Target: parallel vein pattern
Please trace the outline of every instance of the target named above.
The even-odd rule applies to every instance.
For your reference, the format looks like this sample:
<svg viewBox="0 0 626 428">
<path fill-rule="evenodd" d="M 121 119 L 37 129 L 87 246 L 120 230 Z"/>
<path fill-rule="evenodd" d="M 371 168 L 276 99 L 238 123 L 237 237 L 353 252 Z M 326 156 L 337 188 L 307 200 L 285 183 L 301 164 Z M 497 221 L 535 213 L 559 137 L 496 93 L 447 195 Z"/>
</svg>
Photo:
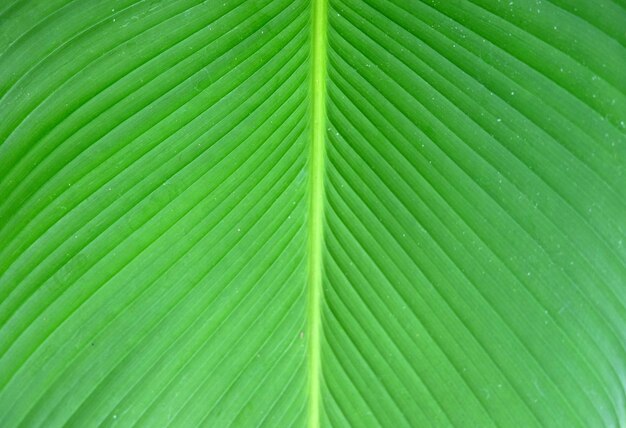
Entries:
<svg viewBox="0 0 626 428">
<path fill-rule="evenodd" d="M 225 0 L 6 0 L 0 6 L 0 427 L 122 426 L 417 427 L 626 427 L 626 3 L 622 0 Z"/>
<path fill-rule="evenodd" d="M 308 11 L 306 3 L 262 1 L 219 3 L 192 1 L 158 2 L 67 2 L 50 9 L 49 2 L 14 6 L 3 13 L 3 25 L 16 25 L 22 32 L 2 48 L 2 113 L 0 156 L 1 279 L 0 294 L 0 426 L 176 425 L 298 425 L 305 417 L 305 346 L 301 335 L 305 326 L 306 192 Z M 22 22 L 28 14 L 30 26 Z"/>
<path fill-rule="evenodd" d="M 626 58 L 623 42 L 612 30 L 626 22 L 625 10 L 608 2 L 595 20 L 585 19 L 590 10 L 570 10 L 548 2 L 331 0 L 329 14 L 328 187 L 323 360 L 325 387 L 323 394 L 326 424 L 337 426 L 620 426 L 626 423 L 626 257 L 623 241 L 626 232 L 624 172 L 626 164 L 624 71 Z"/>
</svg>

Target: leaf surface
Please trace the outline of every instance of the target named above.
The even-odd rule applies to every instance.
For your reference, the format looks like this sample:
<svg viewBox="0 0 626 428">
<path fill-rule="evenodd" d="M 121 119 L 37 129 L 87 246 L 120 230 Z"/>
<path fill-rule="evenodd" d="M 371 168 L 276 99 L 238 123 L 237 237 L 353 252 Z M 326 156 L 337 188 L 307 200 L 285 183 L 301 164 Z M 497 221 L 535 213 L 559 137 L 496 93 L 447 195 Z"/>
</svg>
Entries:
<svg viewBox="0 0 626 428">
<path fill-rule="evenodd" d="M 0 426 L 482 426 L 618 427 L 626 424 L 626 7 L 622 1 L 364 0 L 282 0 L 174 1 L 11 0 L 0 7 Z"/>
</svg>

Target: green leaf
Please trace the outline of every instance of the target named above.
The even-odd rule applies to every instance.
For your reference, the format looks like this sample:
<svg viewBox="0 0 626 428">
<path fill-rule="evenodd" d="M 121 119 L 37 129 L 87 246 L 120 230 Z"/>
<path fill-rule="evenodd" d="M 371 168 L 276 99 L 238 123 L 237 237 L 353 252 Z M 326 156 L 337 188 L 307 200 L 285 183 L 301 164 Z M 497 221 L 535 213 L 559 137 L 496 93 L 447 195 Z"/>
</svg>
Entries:
<svg viewBox="0 0 626 428">
<path fill-rule="evenodd" d="M 0 427 L 113 426 L 387 426 L 626 427 L 626 3 L 622 0 L 311 0 L 5 0 L 0 6 Z"/>
</svg>

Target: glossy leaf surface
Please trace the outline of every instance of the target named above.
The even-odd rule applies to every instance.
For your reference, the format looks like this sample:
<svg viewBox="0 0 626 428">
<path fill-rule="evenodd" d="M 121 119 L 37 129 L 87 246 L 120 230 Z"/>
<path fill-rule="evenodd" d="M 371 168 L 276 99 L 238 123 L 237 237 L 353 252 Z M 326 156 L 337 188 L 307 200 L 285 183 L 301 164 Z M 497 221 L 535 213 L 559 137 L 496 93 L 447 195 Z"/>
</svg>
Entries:
<svg viewBox="0 0 626 428">
<path fill-rule="evenodd" d="M 0 426 L 390 426 L 618 427 L 626 425 L 626 4 L 622 1 L 370 0 L 230 0 L 223 2 L 192 0 L 8 0 L 0 4 Z"/>
</svg>

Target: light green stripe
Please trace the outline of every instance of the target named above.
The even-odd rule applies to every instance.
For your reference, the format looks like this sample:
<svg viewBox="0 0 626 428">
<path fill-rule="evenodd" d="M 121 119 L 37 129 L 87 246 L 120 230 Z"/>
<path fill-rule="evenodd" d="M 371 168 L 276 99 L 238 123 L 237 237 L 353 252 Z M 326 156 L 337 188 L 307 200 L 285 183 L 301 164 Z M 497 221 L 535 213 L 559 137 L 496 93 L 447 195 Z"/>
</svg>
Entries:
<svg viewBox="0 0 626 428">
<path fill-rule="evenodd" d="M 308 308 L 307 313 L 308 325 L 307 329 L 308 343 L 308 427 L 313 428 L 320 426 L 320 359 L 322 279 L 322 263 L 324 199 L 324 144 L 326 121 L 325 100 L 326 92 L 327 0 L 314 0 L 312 4 L 312 49 L 311 53 L 312 67 L 310 86 L 311 94 L 311 136 L 309 174 L 309 215 L 308 226 L 309 230 L 308 251 Z"/>
</svg>

